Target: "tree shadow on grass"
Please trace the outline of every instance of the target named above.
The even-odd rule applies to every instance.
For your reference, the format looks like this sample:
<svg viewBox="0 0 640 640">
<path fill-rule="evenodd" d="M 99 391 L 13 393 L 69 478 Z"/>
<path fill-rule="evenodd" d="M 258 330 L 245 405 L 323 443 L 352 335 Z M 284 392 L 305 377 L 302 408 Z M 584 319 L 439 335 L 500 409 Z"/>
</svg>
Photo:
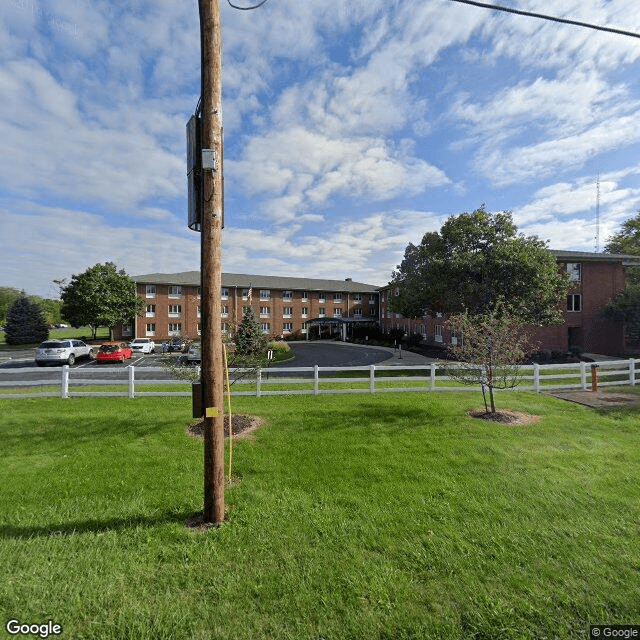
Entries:
<svg viewBox="0 0 640 640">
<path fill-rule="evenodd" d="M 192 509 L 178 511 L 172 511 L 146 516 L 132 516 L 120 518 L 100 519 L 91 519 L 65 522 L 51 523 L 43 525 L 20 525 L 4 524 L 0 525 L 0 538 L 11 539 L 29 539 L 41 537 L 49 538 L 64 537 L 87 533 L 102 533 L 117 532 L 144 527 L 152 527 L 172 523 L 185 523 L 199 517 L 203 514 L 196 512 Z"/>
</svg>

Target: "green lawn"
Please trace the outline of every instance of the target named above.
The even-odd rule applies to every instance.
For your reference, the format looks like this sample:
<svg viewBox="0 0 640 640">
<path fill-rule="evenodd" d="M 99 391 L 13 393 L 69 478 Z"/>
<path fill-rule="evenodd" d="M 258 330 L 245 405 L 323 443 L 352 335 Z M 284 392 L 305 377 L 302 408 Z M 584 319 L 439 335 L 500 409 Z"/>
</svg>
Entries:
<svg viewBox="0 0 640 640">
<path fill-rule="evenodd" d="M 640 622 L 640 416 L 637 408 L 598 412 L 538 395 L 516 392 L 499 398 L 501 405 L 542 416 L 538 425 L 512 426 L 474 421 L 465 412 L 482 404 L 480 394 L 384 394 L 375 396 L 233 398 L 234 411 L 264 416 L 266 423 L 254 441 L 234 441 L 232 485 L 226 489 L 227 520 L 222 527 L 204 532 L 185 528 L 185 521 L 202 508 L 202 443 L 185 435 L 191 411 L 189 398 L 0 400 L 3 419 L 0 428 L 0 562 L 0 619 L 39 624 L 51 619 L 63 626 L 63 638 L 137 639 L 446 639 L 587 638 L 589 624 Z"/>
<path fill-rule="evenodd" d="M 49 338 L 54 339 L 70 339 L 68 338 L 87 340 L 91 339 L 91 327 L 87 327 L 60 329 L 51 329 L 49 332 Z M 7 345 L 5 341 L 5 335 L 4 331 L 0 331 L 0 351 L 5 351 L 18 350 L 37 347 L 39 343 L 27 345 Z M 100 339 L 109 340 L 109 329 L 104 327 L 99 327 L 97 331 L 96 339 Z"/>
</svg>

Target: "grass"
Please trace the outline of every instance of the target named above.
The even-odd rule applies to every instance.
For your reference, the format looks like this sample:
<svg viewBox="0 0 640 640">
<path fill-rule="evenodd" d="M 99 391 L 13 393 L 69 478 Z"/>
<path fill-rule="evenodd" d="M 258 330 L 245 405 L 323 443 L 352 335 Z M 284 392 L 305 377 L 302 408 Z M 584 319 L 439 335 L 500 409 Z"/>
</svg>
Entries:
<svg viewBox="0 0 640 640">
<path fill-rule="evenodd" d="M 386 394 L 381 396 L 233 398 L 234 411 L 262 415 L 267 421 L 255 440 L 234 442 L 233 484 L 226 489 L 227 520 L 221 528 L 202 532 L 185 528 L 185 521 L 202 507 L 202 443 L 184 434 L 190 419 L 190 400 L 177 398 L 1 400 L 0 557 L 4 571 L 0 587 L 0 617 L 32 623 L 54 619 L 71 638 L 272 639 L 456 639 L 585 638 L 590 623 L 637 623 L 640 618 L 640 432 L 637 407 L 597 412 L 534 394 L 516 392 L 501 400 L 504 406 L 542 416 L 538 425 L 508 426 L 471 420 L 465 411 L 481 405 L 480 394 Z"/>
</svg>

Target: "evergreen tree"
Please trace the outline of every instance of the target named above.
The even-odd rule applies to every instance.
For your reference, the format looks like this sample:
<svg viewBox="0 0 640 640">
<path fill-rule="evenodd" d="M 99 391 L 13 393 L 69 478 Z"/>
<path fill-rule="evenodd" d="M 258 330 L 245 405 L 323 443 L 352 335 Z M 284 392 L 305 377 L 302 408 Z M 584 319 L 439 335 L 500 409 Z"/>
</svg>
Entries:
<svg viewBox="0 0 640 640">
<path fill-rule="evenodd" d="M 236 332 L 235 338 L 236 354 L 239 356 L 264 357 L 266 353 L 268 338 L 262 331 L 261 327 L 252 309 L 248 308 L 245 312 L 243 319 Z"/>
<path fill-rule="evenodd" d="M 15 345 L 39 343 L 47 339 L 49 334 L 48 326 L 45 321 L 41 307 L 23 295 L 15 301 L 8 312 L 5 330 L 5 339 L 7 344 Z"/>
</svg>

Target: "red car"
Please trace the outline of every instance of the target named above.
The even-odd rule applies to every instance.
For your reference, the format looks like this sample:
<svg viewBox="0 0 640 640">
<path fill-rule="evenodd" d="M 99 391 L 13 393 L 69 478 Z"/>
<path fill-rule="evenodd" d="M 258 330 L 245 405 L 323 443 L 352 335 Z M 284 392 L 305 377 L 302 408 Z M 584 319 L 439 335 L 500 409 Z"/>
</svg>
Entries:
<svg viewBox="0 0 640 640">
<path fill-rule="evenodd" d="M 96 356 L 96 362 L 112 362 L 116 361 L 124 362 L 125 359 L 130 359 L 132 356 L 132 350 L 124 344 L 114 343 L 108 343 L 101 346 Z"/>
</svg>

